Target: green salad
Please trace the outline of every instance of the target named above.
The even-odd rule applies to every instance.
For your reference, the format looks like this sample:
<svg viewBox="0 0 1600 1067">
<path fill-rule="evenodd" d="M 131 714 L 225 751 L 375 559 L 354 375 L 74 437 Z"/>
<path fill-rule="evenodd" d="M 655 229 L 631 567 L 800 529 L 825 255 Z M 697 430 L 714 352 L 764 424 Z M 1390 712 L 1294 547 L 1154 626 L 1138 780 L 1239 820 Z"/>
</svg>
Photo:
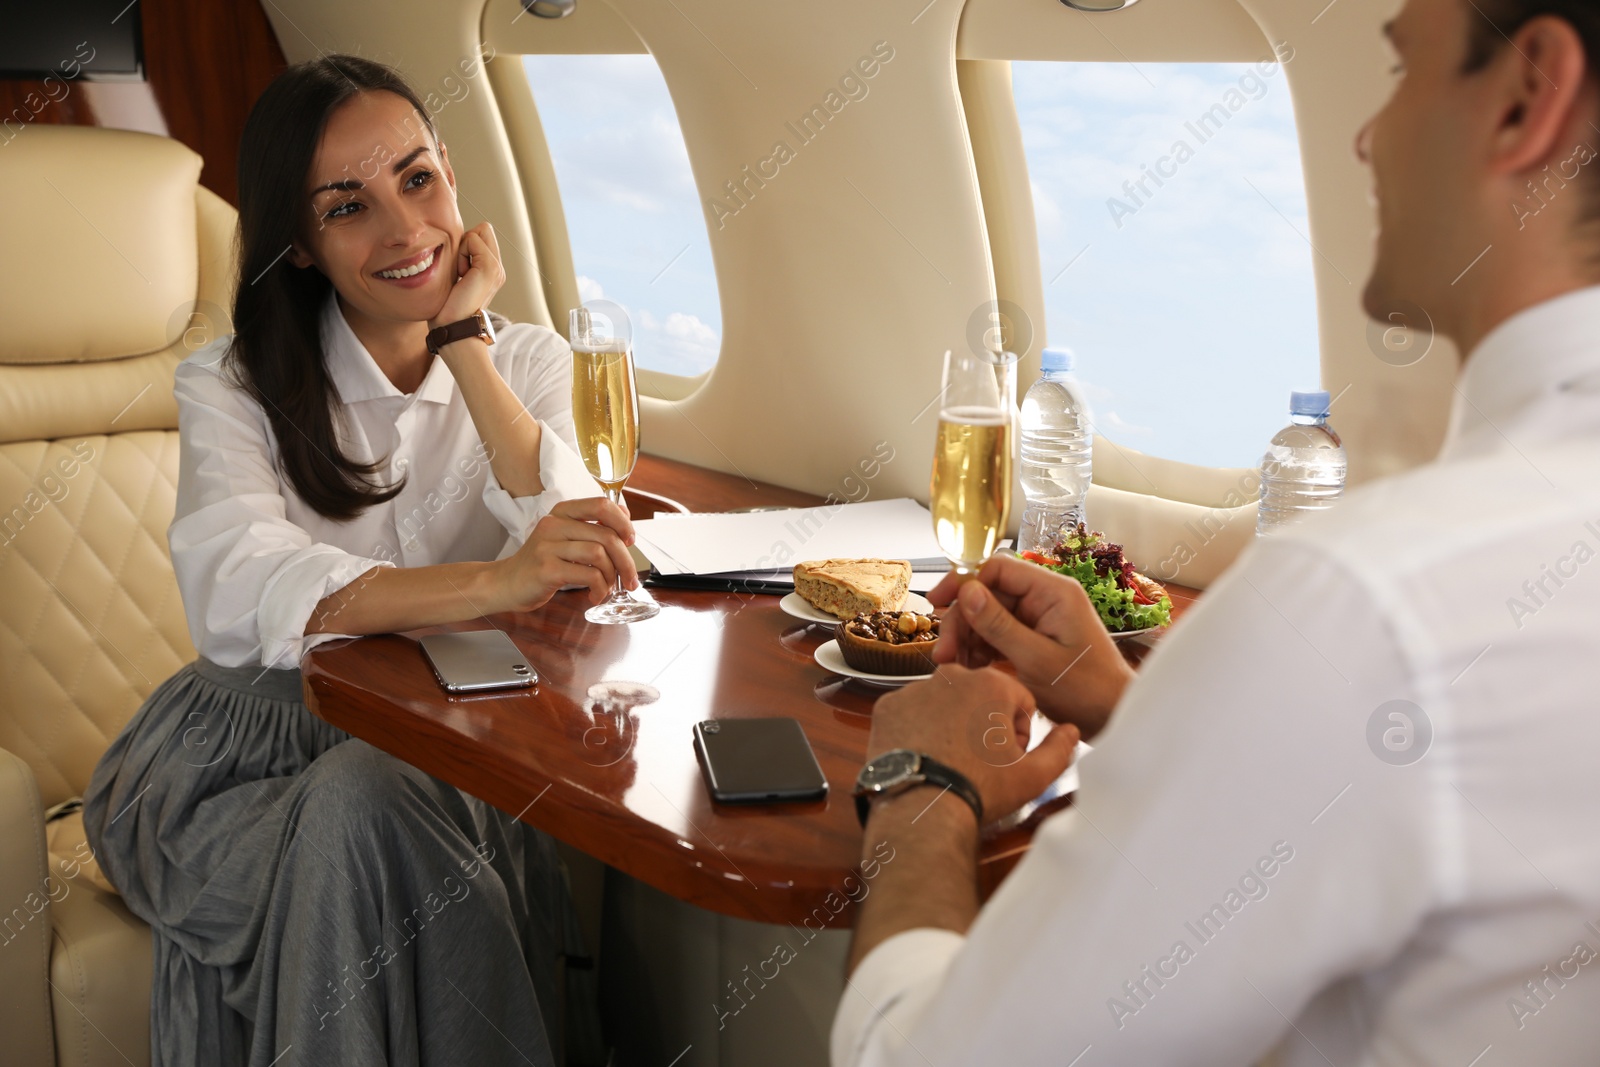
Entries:
<svg viewBox="0 0 1600 1067">
<path fill-rule="evenodd" d="M 1122 546 L 1108 541 L 1100 533 L 1089 531 L 1080 523 L 1076 528 L 1063 536 L 1049 555 L 1030 552 L 1020 553 L 1024 558 L 1074 579 L 1083 586 L 1107 630 L 1113 633 L 1127 632 L 1165 626 L 1171 622 L 1171 601 L 1161 586 L 1137 572 L 1123 555 Z"/>
</svg>

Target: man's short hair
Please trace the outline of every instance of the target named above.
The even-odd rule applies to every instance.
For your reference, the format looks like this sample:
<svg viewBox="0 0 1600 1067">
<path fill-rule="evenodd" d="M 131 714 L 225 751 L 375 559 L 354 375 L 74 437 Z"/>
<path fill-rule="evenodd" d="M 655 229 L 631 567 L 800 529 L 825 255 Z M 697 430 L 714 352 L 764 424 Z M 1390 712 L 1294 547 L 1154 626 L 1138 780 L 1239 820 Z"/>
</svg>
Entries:
<svg viewBox="0 0 1600 1067">
<path fill-rule="evenodd" d="M 1579 36 L 1585 53 L 1587 74 L 1591 79 L 1600 75 L 1600 0 L 1461 0 L 1470 4 L 1468 50 L 1462 73 L 1468 74 L 1482 69 L 1504 48 L 1510 45 L 1510 36 L 1532 19 L 1547 15 L 1562 19 L 1571 25 Z M 1600 223 L 1600 181 L 1592 175 L 1585 175 L 1580 186 L 1582 198 L 1576 225 L 1590 232 Z M 1589 258 L 1600 267 L 1600 248 Z"/>
<path fill-rule="evenodd" d="M 1470 3 L 1468 52 L 1463 71 L 1468 73 L 1481 69 L 1509 42 L 1510 36 L 1532 19 L 1546 15 L 1557 17 L 1571 24 L 1581 39 L 1591 73 L 1595 72 L 1596 63 L 1600 56 L 1600 3 L 1595 0 L 1462 0 Z"/>
</svg>

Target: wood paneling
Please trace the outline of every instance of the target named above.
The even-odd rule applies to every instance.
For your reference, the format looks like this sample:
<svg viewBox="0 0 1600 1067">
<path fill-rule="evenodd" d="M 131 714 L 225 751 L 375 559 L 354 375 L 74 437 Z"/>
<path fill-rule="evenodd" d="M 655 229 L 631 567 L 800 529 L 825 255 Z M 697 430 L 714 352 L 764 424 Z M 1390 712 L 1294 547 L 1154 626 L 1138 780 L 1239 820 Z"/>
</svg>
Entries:
<svg viewBox="0 0 1600 1067">
<path fill-rule="evenodd" d="M 141 0 L 146 77 L 171 136 L 200 154 L 206 162 L 200 182 L 231 203 L 237 205 L 237 148 L 244 121 L 260 92 L 287 63 L 258 0 Z M 76 82 L 69 82 L 65 97 L 55 84 L 47 95 L 43 81 L 0 80 L 0 117 L 15 115 L 19 107 L 27 118 L 21 137 L 30 124 L 101 124 Z"/>
<path fill-rule="evenodd" d="M 142 0 L 147 73 L 154 87 L 172 136 L 199 152 L 207 162 L 201 182 L 236 206 L 238 142 L 246 119 L 257 97 L 287 64 L 259 0 Z"/>
<path fill-rule="evenodd" d="M 46 83 L 41 80 L 0 79 L 0 122 L 5 122 L 3 140 L 7 142 L 22 134 L 30 124 L 96 125 L 96 120 L 85 96 L 71 83 Z M 61 84 L 69 87 L 64 96 Z"/>
</svg>

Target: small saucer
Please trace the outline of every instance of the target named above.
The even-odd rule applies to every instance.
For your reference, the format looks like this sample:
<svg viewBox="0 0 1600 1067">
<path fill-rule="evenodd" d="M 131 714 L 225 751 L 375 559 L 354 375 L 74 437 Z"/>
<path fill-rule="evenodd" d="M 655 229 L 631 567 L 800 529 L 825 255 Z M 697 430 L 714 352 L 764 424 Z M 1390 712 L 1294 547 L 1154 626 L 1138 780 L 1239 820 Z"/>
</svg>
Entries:
<svg viewBox="0 0 1600 1067">
<path fill-rule="evenodd" d="M 883 686 L 896 687 L 933 677 L 931 673 L 914 675 L 886 675 L 863 672 L 849 665 L 844 659 L 836 640 L 830 640 L 819 646 L 813 654 L 815 661 L 827 671 Z"/>
<path fill-rule="evenodd" d="M 779 600 L 779 607 L 792 616 L 812 622 L 835 624 L 841 621 L 838 617 L 822 611 L 814 607 L 797 593 L 790 593 Z M 922 614 L 932 614 L 935 609 L 929 600 L 917 593 L 908 593 L 901 610 Z"/>
</svg>

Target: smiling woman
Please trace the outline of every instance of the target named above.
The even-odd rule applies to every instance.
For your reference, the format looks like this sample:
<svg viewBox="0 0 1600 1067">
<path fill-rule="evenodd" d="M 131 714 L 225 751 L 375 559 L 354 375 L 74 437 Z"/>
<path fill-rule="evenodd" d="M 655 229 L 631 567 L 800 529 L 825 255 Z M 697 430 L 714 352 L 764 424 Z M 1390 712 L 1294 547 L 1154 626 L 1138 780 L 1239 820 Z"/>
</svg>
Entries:
<svg viewBox="0 0 1600 1067">
<path fill-rule="evenodd" d="M 302 1063 L 553 1062 L 558 957 L 582 952 L 553 845 L 545 835 L 315 718 L 304 706 L 298 663 L 306 650 L 336 637 L 397 631 L 544 605 L 561 586 L 583 586 L 602 599 L 614 581 L 636 584 L 627 515 L 601 498 L 574 449 L 570 348 L 547 328 L 490 321 L 486 306 L 505 280 L 493 228 L 462 222 L 451 163 L 416 94 L 389 68 L 353 57 L 331 56 L 287 69 L 258 100 L 242 136 L 236 333 L 198 350 L 175 370 L 182 455 L 170 554 L 198 659 L 159 685 L 106 752 L 85 792 L 84 832 L 130 909 L 153 928 L 153 1045 L 161 1064 L 277 1063 L 291 1046 Z M 500 1021 L 483 1048 L 462 1041 L 481 1012 Z"/>
</svg>

